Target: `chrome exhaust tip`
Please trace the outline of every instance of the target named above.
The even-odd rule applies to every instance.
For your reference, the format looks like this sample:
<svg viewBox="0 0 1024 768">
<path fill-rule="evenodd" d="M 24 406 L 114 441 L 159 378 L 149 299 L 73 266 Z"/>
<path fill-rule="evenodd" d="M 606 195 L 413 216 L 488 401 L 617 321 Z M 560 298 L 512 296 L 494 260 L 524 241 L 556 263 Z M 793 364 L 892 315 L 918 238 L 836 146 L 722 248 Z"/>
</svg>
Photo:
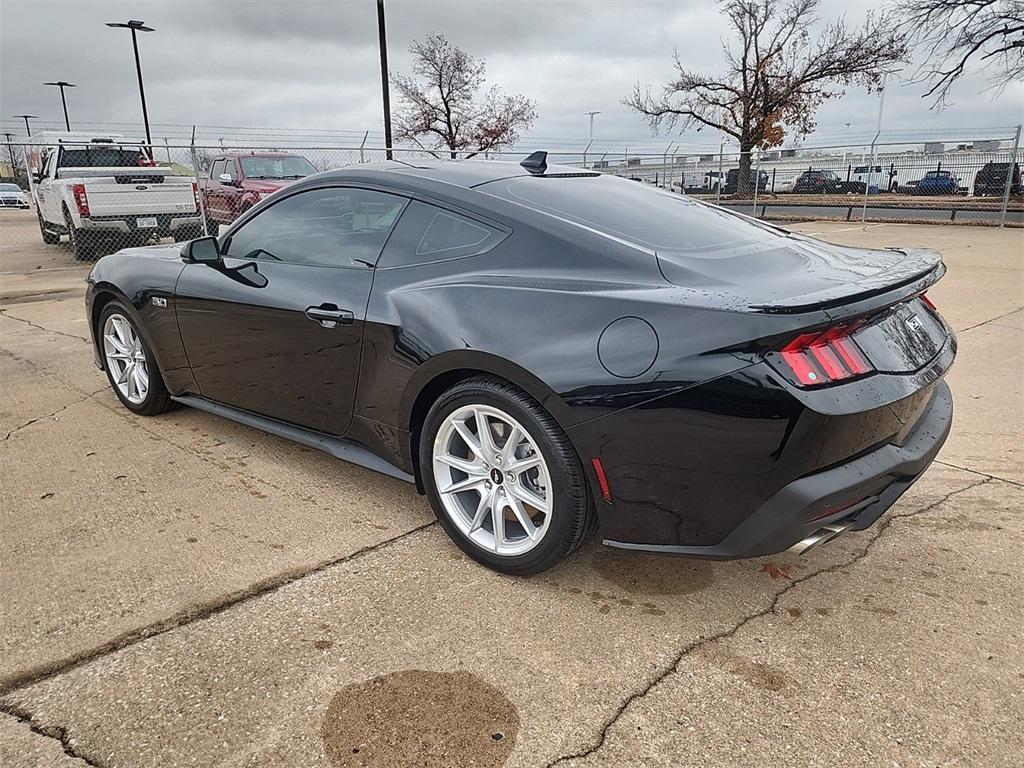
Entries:
<svg viewBox="0 0 1024 768">
<path fill-rule="evenodd" d="M 855 520 L 844 520 L 821 527 L 805 538 L 790 547 L 787 551 L 794 554 L 801 555 L 805 554 L 818 546 L 827 542 L 835 538 L 850 529 L 854 524 Z"/>
</svg>

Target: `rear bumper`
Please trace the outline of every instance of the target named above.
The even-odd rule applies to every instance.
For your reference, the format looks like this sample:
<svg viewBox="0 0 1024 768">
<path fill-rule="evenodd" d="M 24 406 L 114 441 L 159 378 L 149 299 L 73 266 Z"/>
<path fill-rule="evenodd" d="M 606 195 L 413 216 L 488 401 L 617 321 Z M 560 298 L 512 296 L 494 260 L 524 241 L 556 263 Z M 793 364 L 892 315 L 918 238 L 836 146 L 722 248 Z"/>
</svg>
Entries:
<svg viewBox="0 0 1024 768">
<path fill-rule="evenodd" d="M 841 521 L 852 522 L 855 530 L 867 528 L 879 519 L 931 464 L 949 434 L 953 412 L 952 398 L 948 385 L 941 380 L 934 389 L 930 402 L 901 444 L 889 443 L 842 465 L 803 477 L 788 484 L 775 493 L 719 543 L 705 546 L 636 543 L 604 539 L 606 545 L 625 549 L 717 559 L 731 559 L 761 556 L 785 550 L 807 538 L 824 526 Z"/>
<path fill-rule="evenodd" d="M 201 226 L 201 217 L 197 214 L 156 214 L 152 216 L 108 217 L 82 218 L 80 228 L 100 235 L 116 233 L 127 234 L 135 232 L 151 231 L 155 230 L 164 233 L 170 233 L 187 226 Z M 136 218 L 155 218 L 158 225 L 154 228 L 139 229 L 136 225 Z"/>
</svg>

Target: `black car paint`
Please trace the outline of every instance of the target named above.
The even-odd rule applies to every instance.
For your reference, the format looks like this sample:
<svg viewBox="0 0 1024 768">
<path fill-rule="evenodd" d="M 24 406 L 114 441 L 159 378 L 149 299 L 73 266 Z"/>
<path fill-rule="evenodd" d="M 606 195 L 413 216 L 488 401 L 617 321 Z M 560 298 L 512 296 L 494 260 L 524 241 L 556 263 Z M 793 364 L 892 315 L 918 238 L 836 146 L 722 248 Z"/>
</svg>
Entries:
<svg viewBox="0 0 1024 768">
<path fill-rule="evenodd" d="M 390 192 L 439 206 L 512 233 L 483 255 L 411 266 L 387 267 L 388 243 L 376 268 L 313 268 L 226 259 L 223 265 L 185 264 L 175 248 L 133 249 L 102 258 L 90 275 L 87 303 L 94 322 L 102 299 L 116 296 L 130 304 L 172 394 L 201 396 L 356 442 L 405 472 L 416 475 L 416 431 L 432 398 L 457 378 L 482 372 L 506 379 L 532 395 L 567 431 L 588 474 L 604 538 L 611 543 L 707 548 L 707 554 L 786 486 L 891 444 L 929 407 L 955 352 L 955 339 L 943 324 L 946 341 L 929 365 L 913 373 L 875 374 L 821 390 L 798 388 L 771 363 L 783 340 L 854 315 L 884 315 L 926 290 L 945 271 L 936 254 L 851 250 L 786 233 L 785 260 L 816 261 L 817 278 L 803 278 L 795 293 L 749 291 L 750 285 L 779 285 L 777 261 L 736 257 L 744 269 L 733 285 L 707 290 L 672 284 L 672 265 L 623 242 L 467 187 L 526 172 L 511 164 L 453 163 L 430 168 L 360 168 L 308 177 L 251 209 L 222 236 L 222 241 L 275 200 L 321 186 L 353 185 Z M 618 377 L 601 364 L 597 341 L 614 320 L 641 317 L 657 334 L 656 362 L 630 378 Z M 890 270 L 864 275 L 853 290 L 847 269 L 831 273 L 824 264 L 852 257 L 889 262 Z M 327 303 L 353 312 L 353 324 L 326 329 L 303 315 L 305 307 Z M 599 456 L 608 475 L 612 499 L 606 502 L 589 463 Z M 167 309 L 153 306 L 156 295 L 168 299 Z M 302 370 L 303 376 L 281 381 L 283 373 Z M 652 352 L 641 345 L 634 353 L 646 359 Z"/>
</svg>

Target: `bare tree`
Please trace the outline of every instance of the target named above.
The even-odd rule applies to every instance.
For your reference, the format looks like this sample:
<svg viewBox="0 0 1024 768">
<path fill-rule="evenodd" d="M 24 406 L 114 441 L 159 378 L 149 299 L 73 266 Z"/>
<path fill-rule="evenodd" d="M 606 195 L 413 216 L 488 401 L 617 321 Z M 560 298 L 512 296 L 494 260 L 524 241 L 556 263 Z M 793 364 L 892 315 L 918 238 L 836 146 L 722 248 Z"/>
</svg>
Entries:
<svg viewBox="0 0 1024 768">
<path fill-rule="evenodd" d="M 434 33 L 421 41 L 414 41 L 409 49 L 413 57 L 413 76 L 395 75 L 391 80 L 397 90 L 401 105 L 395 117 L 397 126 L 395 137 L 413 142 L 420 146 L 448 149 L 454 159 L 459 152 L 468 152 L 470 157 L 477 153 L 511 145 L 536 120 L 535 103 L 520 94 L 503 95 L 497 87 L 489 88 L 478 101 L 478 93 L 484 85 L 486 68 L 485 62 L 472 56 L 446 40 L 443 35 Z"/>
<path fill-rule="evenodd" d="M 928 60 L 917 72 L 919 79 L 931 86 L 922 97 L 933 98 L 933 108 L 945 107 L 952 86 L 963 74 L 969 62 L 973 60 L 988 67 L 991 85 L 998 91 L 1011 82 L 1024 79 L 1024 0 L 900 0 L 896 6 L 911 42 L 923 47 Z"/>
<path fill-rule="evenodd" d="M 725 45 L 727 72 L 720 76 L 705 75 L 687 69 L 675 52 L 675 77 L 656 94 L 638 84 L 623 103 L 644 115 L 655 133 L 662 127 L 712 127 L 734 138 L 740 145 L 738 192 L 750 192 L 751 151 L 756 147 L 780 146 L 787 128 L 803 135 L 814 129 L 816 109 L 826 100 L 841 95 L 849 84 L 863 84 L 870 90 L 878 87 L 886 67 L 906 57 L 906 46 L 888 14 L 871 15 L 859 29 L 849 29 L 844 20 L 829 22 L 816 34 L 818 0 L 724 0 L 720 10 L 728 19 L 737 39 Z"/>
</svg>

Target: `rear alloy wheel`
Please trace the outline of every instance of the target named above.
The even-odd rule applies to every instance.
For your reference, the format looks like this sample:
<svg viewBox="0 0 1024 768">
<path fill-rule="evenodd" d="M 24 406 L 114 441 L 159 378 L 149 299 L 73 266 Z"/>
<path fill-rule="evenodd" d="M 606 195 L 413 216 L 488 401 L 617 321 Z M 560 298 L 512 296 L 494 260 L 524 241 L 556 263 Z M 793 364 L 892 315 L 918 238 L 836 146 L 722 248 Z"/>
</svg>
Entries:
<svg viewBox="0 0 1024 768">
<path fill-rule="evenodd" d="M 535 401 L 509 385 L 489 379 L 474 379 L 451 388 L 430 410 L 421 441 L 421 469 L 429 497 L 442 526 L 463 550 L 480 562 L 502 572 L 524 575 L 546 570 L 580 545 L 593 528 L 591 506 L 581 465 L 563 431 Z"/>
<path fill-rule="evenodd" d="M 99 322 L 100 342 L 109 381 L 120 401 L 133 412 L 145 415 L 154 415 L 170 409 L 171 402 L 160 373 L 148 347 L 129 316 L 127 310 L 117 302 L 112 302 L 104 308 Z"/>
</svg>

